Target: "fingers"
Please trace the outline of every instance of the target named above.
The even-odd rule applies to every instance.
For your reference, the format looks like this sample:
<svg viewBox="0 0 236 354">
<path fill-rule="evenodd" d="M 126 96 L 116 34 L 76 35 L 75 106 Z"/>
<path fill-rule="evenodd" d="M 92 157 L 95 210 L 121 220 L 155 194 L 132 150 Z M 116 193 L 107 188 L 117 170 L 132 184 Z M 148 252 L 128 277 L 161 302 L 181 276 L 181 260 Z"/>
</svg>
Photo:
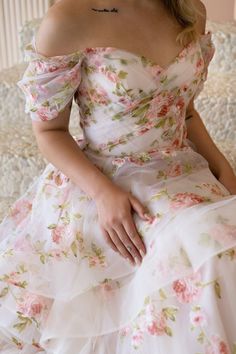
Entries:
<svg viewBox="0 0 236 354">
<path fill-rule="evenodd" d="M 130 195 L 129 199 L 133 209 L 134 209 L 141 218 L 145 219 L 145 220 L 150 218 L 152 216 L 148 213 L 148 209 L 134 196 L 130 193 Z"/>
<path fill-rule="evenodd" d="M 136 228 L 136 226 L 131 215 L 128 218 L 124 220 L 123 225 L 126 233 L 130 239 L 131 239 L 135 246 L 139 251 L 140 255 L 141 254 L 142 258 L 143 256 L 141 253 L 141 250 L 145 256 L 146 252 L 146 248 L 145 245 L 140 236 Z"/>
<path fill-rule="evenodd" d="M 126 232 L 124 226 L 121 224 L 118 225 L 114 227 L 115 231 L 120 239 L 120 240 L 124 246 L 128 251 L 133 258 L 136 263 L 141 264 L 142 258 L 142 257 L 139 252 L 139 251 L 136 247 L 135 243 L 133 241 L 130 237 Z"/>
<path fill-rule="evenodd" d="M 110 236 L 113 242 L 116 246 L 122 256 L 127 259 L 133 264 L 134 264 L 134 260 L 132 256 L 125 246 L 122 242 L 119 236 L 114 229 L 109 229 L 111 230 L 108 230 Z"/>
<path fill-rule="evenodd" d="M 105 239 L 108 244 L 114 251 L 119 253 L 119 251 L 115 244 L 112 240 L 111 237 L 110 237 L 108 232 L 101 226 L 101 230 L 103 235 Z"/>
</svg>

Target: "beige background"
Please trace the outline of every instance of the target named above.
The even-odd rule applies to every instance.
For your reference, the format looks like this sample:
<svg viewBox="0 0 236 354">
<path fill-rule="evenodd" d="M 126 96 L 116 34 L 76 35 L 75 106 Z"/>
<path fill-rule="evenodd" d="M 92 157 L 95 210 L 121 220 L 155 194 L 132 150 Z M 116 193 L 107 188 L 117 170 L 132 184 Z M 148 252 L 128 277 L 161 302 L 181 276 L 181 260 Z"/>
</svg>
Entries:
<svg viewBox="0 0 236 354">
<path fill-rule="evenodd" d="M 206 5 L 209 19 L 221 22 L 228 21 L 230 21 L 236 19 L 236 0 L 202 0 L 205 5 Z"/>
</svg>

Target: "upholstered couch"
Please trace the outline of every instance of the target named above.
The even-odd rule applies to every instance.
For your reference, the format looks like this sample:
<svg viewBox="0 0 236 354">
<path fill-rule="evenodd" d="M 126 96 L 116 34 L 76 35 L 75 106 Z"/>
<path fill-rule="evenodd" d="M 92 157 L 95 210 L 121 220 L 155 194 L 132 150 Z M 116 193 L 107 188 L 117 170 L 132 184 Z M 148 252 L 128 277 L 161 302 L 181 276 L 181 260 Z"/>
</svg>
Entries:
<svg viewBox="0 0 236 354">
<path fill-rule="evenodd" d="M 0 176 L 0 220 L 6 213 L 8 208 L 19 196 L 25 192 L 29 184 L 38 176 L 45 166 L 46 161 L 39 152 L 35 139 L 32 132 L 30 117 L 24 113 L 24 99 L 23 94 L 18 87 L 16 83 L 21 77 L 26 67 L 27 63 L 23 62 L 23 52 L 25 44 L 29 42 L 33 34 L 37 29 L 41 19 L 37 19 L 25 24 L 21 29 L 19 33 L 21 46 L 22 60 L 19 64 L 0 72 L 0 167 L 1 171 Z M 216 52 L 214 58 L 211 63 L 209 69 L 208 79 L 202 92 L 197 99 L 195 105 L 201 116 L 210 134 L 220 150 L 224 153 L 236 172 L 236 23 L 232 22 L 224 24 L 215 23 L 208 21 L 207 26 L 207 30 L 213 31 L 213 40 L 216 47 Z M 79 136 L 81 132 L 76 118 L 77 112 L 74 102 L 73 103 L 70 126 L 70 130 L 73 135 Z"/>
</svg>

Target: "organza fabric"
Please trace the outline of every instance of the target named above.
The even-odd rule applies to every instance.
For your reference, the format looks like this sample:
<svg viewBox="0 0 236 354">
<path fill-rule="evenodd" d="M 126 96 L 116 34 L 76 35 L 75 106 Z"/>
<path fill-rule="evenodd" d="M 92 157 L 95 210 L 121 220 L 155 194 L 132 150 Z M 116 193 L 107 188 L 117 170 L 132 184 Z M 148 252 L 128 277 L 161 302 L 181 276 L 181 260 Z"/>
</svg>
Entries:
<svg viewBox="0 0 236 354">
<path fill-rule="evenodd" d="M 212 40 L 212 32 L 208 32 L 189 44 L 164 68 L 143 55 L 112 47 L 86 48 L 67 55 L 46 57 L 36 52 L 34 37 L 25 49 L 25 58 L 29 63 L 18 85 L 24 93 L 26 101 L 25 110 L 34 121 L 54 120 L 73 98 L 78 106 L 78 122 L 82 128 L 83 138 L 75 140 L 83 152 L 109 179 L 138 198 L 152 212 L 152 221 L 144 221 L 134 212 L 133 219 L 148 251 L 140 266 L 132 266 L 119 254 L 114 252 L 106 242 L 101 232 L 95 202 L 50 162 L 24 194 L 12 205 L 0 226 L 0 347 L 3 354 L 15 353 L 32 354 L 38 352 L 58 354 L 190 354 L 203 353 L 207 354 L 236 353 L 236 304 L 234 300 L 236 293 L 236 199 L 213 175 L 205 158 L 198 153 L 193 143 L 188 139 L 185 120 L 187 107 L 191 99 L 200 93 L 207 78 L 207 70 L 215 50 Z"/>
</svg>

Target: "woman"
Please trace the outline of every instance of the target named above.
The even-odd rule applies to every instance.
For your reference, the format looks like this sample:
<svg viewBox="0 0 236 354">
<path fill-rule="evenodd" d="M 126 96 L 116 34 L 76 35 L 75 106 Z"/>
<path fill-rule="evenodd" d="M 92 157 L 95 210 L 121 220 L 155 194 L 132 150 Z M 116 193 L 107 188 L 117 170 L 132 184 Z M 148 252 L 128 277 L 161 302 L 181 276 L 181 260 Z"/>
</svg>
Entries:
<svg viewBox="0 0 236 354">
<path fill-rule="evenodd" d="M 61 0 L 48 11 L 37 34 L 25 48 L 25 59 L 30 62 L 19 84 L 26 97 L 26 112 L 30 114 L 33 129 L 40 151 L 50 161 L 40 176 L 12 206 L 1 225 L 0 288 L 0 323 L 1 353 L 105 354 L 160 353 L 188 354 L 203 353 L 236 353 L 236 325 L 234 296 L 236 292 L 236 225 L 235 221 L 236 193 L 236 178 L 228 162 L 215 146 L 194 107 L 194 100 L 202 89 L 207 76 L 207 69 L 215 50 L 210 33 L 205 31 L 206 13 L 204 5 L 200 1 L 174 0 L 79 1 Z M 72 138 L 68 126 L 73 97 L 78 105 L 83 139 Z"/>
</svg>

